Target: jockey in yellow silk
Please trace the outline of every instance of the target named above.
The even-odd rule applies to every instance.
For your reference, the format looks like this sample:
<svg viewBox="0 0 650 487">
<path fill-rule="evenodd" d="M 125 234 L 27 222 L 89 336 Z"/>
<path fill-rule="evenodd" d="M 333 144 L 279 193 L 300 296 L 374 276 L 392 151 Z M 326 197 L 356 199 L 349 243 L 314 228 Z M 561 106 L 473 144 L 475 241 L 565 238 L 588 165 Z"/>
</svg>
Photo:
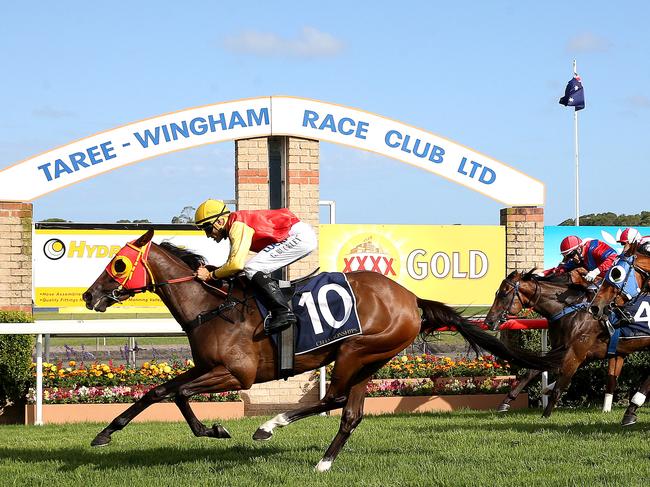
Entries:
<svg viewBox="0 0 650 487">
<path fill-rule="evenodd" d="M 312 226 L 301 221 L 289 209 L 231 211 L 223 201 L 208 199 L 199 205 L 195 214 L 195 225 L 205 232 L 207 237 L 219 242 L 227 237 L 230 243 L 229 257 L 224 265 L 211 272 L 203 266 L 197 270 L 197 277 L 202 280 L 227 278 L 243 271 L 253 285 L 263 303 L 270 312 L 270 319 L 265 321 L 265 330 L 267 334 L 273 334 L 295 324 L 296 318 L 287 303 L 276 281 L 270 277 L 271 273 L 306 256 L 317 247 L 317 238 Z M 249 251 L 257 254 L 247 261 Z"/>
</svg>

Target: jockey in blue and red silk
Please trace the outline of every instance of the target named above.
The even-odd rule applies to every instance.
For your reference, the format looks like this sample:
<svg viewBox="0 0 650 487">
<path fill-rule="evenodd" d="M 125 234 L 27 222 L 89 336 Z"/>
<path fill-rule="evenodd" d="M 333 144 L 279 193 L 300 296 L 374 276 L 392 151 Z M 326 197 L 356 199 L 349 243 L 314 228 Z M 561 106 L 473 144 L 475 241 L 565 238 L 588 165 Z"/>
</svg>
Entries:
<svg viewBox="0 0 650 487">
<path fill-rule="evenodd" d="M 317 238 L 312 226 L 302 221 L 288 209 L 230 211 L 223 201 L 208 199 L 197 208 L 195 216 L 195 224 L 206 233 L 207 237 L 219 242 L 225 238 L 230 240 L 230 254 L 225 264 L 211 272 L 203 266 L 197 270 L 197 277 L 202 280 L 225 278 L 243 272 L 253 285 L 259 297 L 271 314 L 270 321 L 265 324 L 265 331 L 269 334 L 285 329 L 296 322 L 296 318 L 287 303 L 276 281 L 271 278 L 269 274 L 306 256 L 317 247 Z M 249 251 L 258 253 L 246 262 Z"/>
<path fill-rule="evenodd" d="M 560 249 L 563 259 L 558 266 L 544 271 L 542 275 L 558 274 L 565 273 L 578 268 L 585 268 L 588 272 L 584 277 L 588 282 L 592 282 L 596 277 L 605 275 L 612 265 L 617 256 L 616 252 L 607 244 L 597 239 L 587 239 L 583 240 L 576 236 L 571 235 L 563 239 L 560 245 Z"/>
</svg>

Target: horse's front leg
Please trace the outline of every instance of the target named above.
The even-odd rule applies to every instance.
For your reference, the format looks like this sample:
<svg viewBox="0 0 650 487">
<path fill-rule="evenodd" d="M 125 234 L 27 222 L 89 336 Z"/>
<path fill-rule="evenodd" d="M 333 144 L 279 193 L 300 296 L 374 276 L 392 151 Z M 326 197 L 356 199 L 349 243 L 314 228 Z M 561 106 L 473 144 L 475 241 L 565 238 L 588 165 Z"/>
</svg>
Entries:
<svg viewBox="0 0 650 487">
<path fill-rule="evenodd" d="M 644 382 L 632 398 L 621 422 L 622 426 L 629 426 L 635 424 L 637 421 L 637 417 L 636 413 L 637 409 L 643 405 L 646 400 L 647 396 L 650 392 L 650 376 L 648 376 Z"/>
<path fill-rule="evenodd" d="M 569 385 L 573 376 L 580 365 L 584 362 L 585 356 L 578 357 L 570 350 L 564 360 L 554 387 L 553 388 L 549 396 L 548 404 L 544 410 L 542 417 L 549 418 L 553 410 L 561 395 Z"/>
<path fill-rule="evenodd" d="M 531 369 L 523 379 L 517 383 L 517 385 L 510 391 L 506 395 L 501 403 L 497 408 L 497 412 L 505 412 L 509 411 L 510 407 L 510 403 L 516 399 L 521 392 L 532 380 L 538 376 L 542 372 L 539 370 L 535 370 Z"/>
<path fill-rule="evenodd" d="M 224 366 L 220 365 L 200 377 L 181 386 L 178 393 L 174 399 L 177 406 L 183 415 L 194 435 L 198 437 L 231 438 L 231 436 L 224 426 L 218 423 L 214 423 L 211 428 L 206 427 L 196 416 L 192 410 L 189 403 L 189 399 L 192 395 L 200 393 L 208 393 L 221 392 L 235 390 L 240 390 L 242 386 L 239 380 L 235 377 Z"/>
<path fill-rule="evenodd" d="M 625 358 L 620 356 L 610 357 L 608 361 L 608 367 L 607 378 L 605 388 L 605 395 L 602 412 L 611 412 L 614 393 L 616 389 L 618 377 L 620 376 Z"/>
<path fill-rule="evenodd" d="M 145 409 L 151 405 L 161 401 L 175 394 L 180 386 L 200 376 L 202 372 L 193 366 L 193 368 L 166 382 L 149 390 L 145 395 L 117 417 L 93 439 L 90 446 L 106 446 L 111 440 L 111 436 L 114 432 L 122 429 L 133 419 Z"/>
</svg>

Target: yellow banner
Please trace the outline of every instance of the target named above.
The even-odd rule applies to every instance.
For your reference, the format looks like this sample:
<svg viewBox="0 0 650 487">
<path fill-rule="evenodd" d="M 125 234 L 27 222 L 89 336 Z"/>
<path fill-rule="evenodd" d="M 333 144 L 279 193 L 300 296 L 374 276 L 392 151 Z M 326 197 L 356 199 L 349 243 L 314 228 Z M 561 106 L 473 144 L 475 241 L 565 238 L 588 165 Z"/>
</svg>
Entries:
<svg viewBox="0 0 650 487">
<path fill-rule="evenodd" d="M 50 287 L 46 288 L 35 288 L 35 304 L 39 307 L 53 307 L 66 308 L 70 307 L 81 308 L 82 311 L 86 310 L 85 305 L 81 297 L 87 288 L 65 287 Z M 112 307 L 122 312 L 137 312 L 130 308 L 140 307 L 153 308 L 158 308 L 158 312 L 162 306 L 162 311 L 166 311 L 165 305 L 154 293 L 143 293 L 137 294 L 124 303 L 125 306 L 118 303 Z"/>
<path fill-rule="evenodd" d="M 319 250 L 321 271 L 340 271 L 345 272 L 364 270 L 379 272 L 396 281 L 420 297 L 439 301 L 452 305 L 489 305 L 494 300 L 494 294 L 505 274 L 505 231 L 503 226 L 459 226 L 373 225 L 336 225 L 320 225 Z"/>
</svg>

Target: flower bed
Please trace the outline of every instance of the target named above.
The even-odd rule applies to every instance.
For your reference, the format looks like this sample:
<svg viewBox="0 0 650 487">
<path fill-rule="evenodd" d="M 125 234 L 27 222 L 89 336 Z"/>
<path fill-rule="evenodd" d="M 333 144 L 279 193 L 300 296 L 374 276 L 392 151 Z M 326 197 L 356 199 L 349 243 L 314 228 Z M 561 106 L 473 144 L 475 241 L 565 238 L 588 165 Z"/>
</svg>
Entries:
<svg viewBox="0 0 650 487">
<path fill-rule="evenodd" d="M 168 362 L 144 362 L 140 368 L 127 367 L 123 365 L 115 366 L 111 363 L 105 364 L 94 363 L 87 366 L 71 361 L 66 364 L 43 363 L 43 404 L 99 404 L 132 403 L 139 399 L 152 388 L 184 372 L 194 366 L 191 360 Z M 193 402 L 231 402 L 240 401 L 240 395 L 235 391 L 210 394 L 202 394 L 191 397 Z M 35 403 L 35 391 L 33 387 L 29 391 L 27 399 L 30 404 Z M 35 364 L 33 364 L 33 372 L 35 377 Z"/>
<path fill-rule="evenodd" d="M 517 380 L 514 376 L 504 376 L 486 377 L 465 377 L 453 378 L 373 380 L 367 385 L 366 397 L 414 396 L 453 395 L 482 394 L 506 394 Z"/>
<path fill-rule="evenodd" d="M 467 359 L 453 360 L 448 357 L 440 357 L 423 353 L 422 355 L 404 355 L 393 359 L 377 372 L 367 387 L 366 397 L 414 396 L 485 394 L 496 394 L 507 393 L 516 378 L 510 374 L 510 366 L 505 362 L 496 360 L 493 356 L 487 355 L 471 360 Z M 327 367 L 327 376 L 329 380 L 332 367 L 331 365 Z"/>
<path fill-rule="evenodd" d="M 502 401 L 502 394 L 508 392 L 516 380 L 515 376 L 510 375 L 510 368 L 506 362 L 497 361 L 490 354 L 473 360 L 463 359 L 455 361 L 449 358 L 425 355 L 406 355 L 394 358 L 374 375 L 373 379 L 368 383 L 364 408 L 365 414 L 416 413 L 438 411 L 451 411 L 464 408 L 484 410 L 495 409 Z M 523 393 L 511 405 L 512 409 L 526 408 L 528 404 L 527 394 Z M 327 369 L 328 379 L 331 371 L 331 365 Z M 340 409 L 332 412 L 340 415 Z"/>
</svg>

